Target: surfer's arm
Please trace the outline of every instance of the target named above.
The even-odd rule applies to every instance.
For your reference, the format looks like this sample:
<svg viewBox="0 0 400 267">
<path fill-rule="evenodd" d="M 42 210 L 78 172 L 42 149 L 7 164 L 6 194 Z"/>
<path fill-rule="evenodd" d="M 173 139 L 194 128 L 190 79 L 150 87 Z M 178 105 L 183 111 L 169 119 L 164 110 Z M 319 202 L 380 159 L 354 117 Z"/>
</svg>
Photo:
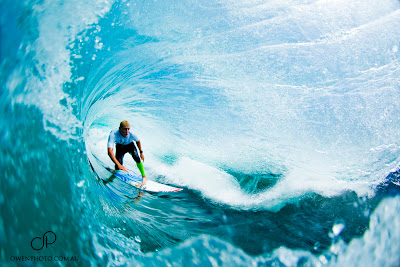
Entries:
<svg viewBox="0 0 400 267">
<path fill-rule="evenodd" d="M 115 163 L 118 168 L 118 169 L 123 170 L 127 172 L 129 171 L 124 167 L 124 166 L 120 164 L 118 160 L 116 158 L 113 152 L 113 148 L 108 148 L 108 154 L 111 160 Z"/>
<path fill-rule="evenodd" d="M 136 143 L 138 148 L 139 148 L 140 157 L 142 160 L 143 161 L 144 161 L 144 157 L 143 152 L 142 150 L 140 141 L 137 141 Z"/>
<path fill-rule="evenodd" d="M 142 163 L 138 163 L 141 164 L 141 168 L 139 164 L 138 167 L 141 172 L 143 179 L 142 183 L 141 183 L 142 185 L 146 184 L 147 180 L 145 174 L 144 175 L 143 165 Z M 140 141 L 137 141 L 136 144 L 139 150 L 140 155 L 140 159 L 141 157 L 142 161 L 144 161 L 144 157 Z"/>
</svg>

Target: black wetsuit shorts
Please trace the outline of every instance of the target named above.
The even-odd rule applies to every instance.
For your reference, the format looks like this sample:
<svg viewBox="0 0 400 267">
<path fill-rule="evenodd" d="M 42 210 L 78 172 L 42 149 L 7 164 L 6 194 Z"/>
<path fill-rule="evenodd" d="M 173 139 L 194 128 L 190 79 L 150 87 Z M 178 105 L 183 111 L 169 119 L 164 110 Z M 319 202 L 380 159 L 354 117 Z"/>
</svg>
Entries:
<svg viewBox="0 0 400 267">
<path fill-rule="evenodd" d="M 133 142 L 127 145 L 117 144 L 116 145 L 116 158 L 121 165 L 123 165 L 123 158 L 126 153 L 130 153 L 136 163 L 140 163 L 140 158 L 137 150 L 136 147 Z M 115 166 L 116 168 L 117 170 L 117 166 Z"/>
</svg>

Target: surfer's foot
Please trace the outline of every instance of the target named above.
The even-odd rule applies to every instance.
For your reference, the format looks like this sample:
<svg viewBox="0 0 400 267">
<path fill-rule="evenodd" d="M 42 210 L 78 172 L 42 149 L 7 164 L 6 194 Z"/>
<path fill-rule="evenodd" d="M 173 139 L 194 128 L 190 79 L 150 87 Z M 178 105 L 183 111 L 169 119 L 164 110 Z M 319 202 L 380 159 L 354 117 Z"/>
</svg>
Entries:
<svg viewBox="0 0 400 267">
<path fill-rule="evenodd" d="M 141 185 L 147 184 L 146 183 L 146 176 L 143 176 L 143 179 Z"/>
</svg>

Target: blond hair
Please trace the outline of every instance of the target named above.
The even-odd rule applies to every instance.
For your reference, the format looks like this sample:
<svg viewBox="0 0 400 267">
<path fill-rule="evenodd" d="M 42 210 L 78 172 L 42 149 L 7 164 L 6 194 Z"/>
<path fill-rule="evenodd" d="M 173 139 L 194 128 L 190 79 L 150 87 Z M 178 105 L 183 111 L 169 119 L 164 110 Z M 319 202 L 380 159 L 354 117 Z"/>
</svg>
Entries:
<svg viewBox="0 0 400 267">
<path fill-rule="evenodd" d="M 130 127 L 130 125 L 128 121 L 126 120 L 122 121 L 121 120 L 120 127 L 121 128 Z"/>
</svg>

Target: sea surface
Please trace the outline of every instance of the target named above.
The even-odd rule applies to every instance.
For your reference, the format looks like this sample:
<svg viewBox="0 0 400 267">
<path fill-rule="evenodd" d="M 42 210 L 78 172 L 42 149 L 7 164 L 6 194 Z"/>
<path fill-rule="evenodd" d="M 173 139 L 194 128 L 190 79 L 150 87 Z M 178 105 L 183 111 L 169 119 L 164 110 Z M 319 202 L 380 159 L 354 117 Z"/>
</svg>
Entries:
<svg viewBox="0 0 400 267">
<path fill-rule="evenodd" d="M 1 0 L 0 109 L 0 266 L 275 266 L 400 266 L 400 1 L 396 0 L 200 0 L 152 0 L 148 1 L 112 0 Z M 132 131 L 140 137 L 145 158 L 144 165 L 148 179 L 183 188 L 182 192 L 161 194 L 141 192 L 117 179 L 111 179 L 106 167 L 114 167 L 107 154 L 107 136 L 124 120 L 129 120 Z M 128 154 L 123 164 L 132 169 L 137 167 Z"/>
</svg>

